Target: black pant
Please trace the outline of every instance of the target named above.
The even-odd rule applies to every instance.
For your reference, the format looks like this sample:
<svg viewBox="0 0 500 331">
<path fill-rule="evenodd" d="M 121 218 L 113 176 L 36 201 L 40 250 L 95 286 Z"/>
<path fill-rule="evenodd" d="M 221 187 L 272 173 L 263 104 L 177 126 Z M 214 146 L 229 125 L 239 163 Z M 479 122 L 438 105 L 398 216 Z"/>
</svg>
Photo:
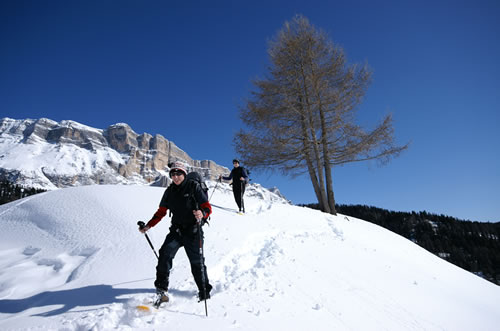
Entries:
<svg viewBox="0 0 500 331">
<path fill-rule="evenodd" d="M 194 225 L 193 227 L 182 231 L 176 227 L 172 226 L 159 252 L 159 259 L 158 261 L 156 279 L 154 284 L 158 288 L 166 290 L 168 289 L 169 281 L 169 274 L 173 264 L 173 260 L 179 248 L 183 246 L 190 262 L 192 274 L 194 278 L 199 291 L 201 294 L 203 291 L 203 280 L 204 278 L 206 291 L 209 292 L 212 287 L 209 283 L 205 264 L 200 251 L 200 235 L 203 246 L 203 231 L 200 226 L 201 233 L 198 233 L 198 226 Z"/>
<path fill-rule="evenodd" d="M 234 197 L 239 209 L 239 211 L 245 211 L 244 204 L 243 196 L 245 191 L 245 182 L 234 182 L 233 185 L 233 193 Z"/>
</svg>

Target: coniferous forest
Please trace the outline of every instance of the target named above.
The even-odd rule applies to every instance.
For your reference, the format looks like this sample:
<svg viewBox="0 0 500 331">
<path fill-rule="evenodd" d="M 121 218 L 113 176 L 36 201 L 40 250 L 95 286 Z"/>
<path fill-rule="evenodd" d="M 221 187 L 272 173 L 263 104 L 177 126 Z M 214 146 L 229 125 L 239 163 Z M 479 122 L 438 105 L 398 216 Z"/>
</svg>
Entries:
<svg viewBox="0 0 500 331">
<path fill-rule="evenodd" d="M 31 188 L 26 188 L 22 186 L 16 185 L 4 180 L 5 181 L 0 181 L 0 205 L 31 195 L 43 192 L 46 190 Z"/>
<path fill-rule="evenodd" d="M 456 265 L 500 286 L 500 222 L 495 223 L 466 221 L 443 215 L 432 214 L 425 212 L 396 212 L 370 206 L 360 205 L 337 205 L 337 211 L 341 214 L 359 218 L 381 226 L 410 240 L 434 254 Z M 316 209 L 316 204 L 305 205 Z"/>
</svg>

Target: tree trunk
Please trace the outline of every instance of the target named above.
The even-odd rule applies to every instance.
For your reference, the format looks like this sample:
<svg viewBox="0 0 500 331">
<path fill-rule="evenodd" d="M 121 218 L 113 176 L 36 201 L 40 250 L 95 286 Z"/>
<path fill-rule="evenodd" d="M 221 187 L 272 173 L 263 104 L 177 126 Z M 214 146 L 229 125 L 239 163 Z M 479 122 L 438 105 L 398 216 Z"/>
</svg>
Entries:
<svg viewBox="0 0 500 331">
<path fill-rule="evenodd" d="M 304 109 L 304 103 L 302 103 L 302 97 L 299 97 L 302 109 L 309 115 L 302 118 L 306 120 L 306 137 L 310 138 L 305 141 L 306 144 L 311 145 L 314 152 L 314 162 L 316 166 L 314 168 L 317 173 L 319 191 L 318 201 L 320 205 L 320 210 L 324 212 L 331 213 L 331 209 L 329 205 L 327 193 L 325 190 L 325 178 L 322 170 L 323 166 L 322 165 L 321 154 L 319 146 L 319 142 L 317 139 L 316 134 L 314 129 L 313 106 L 310 101 L 306 75 L 303 66 L 301 66 L 302 89 L 305 100 L 305 105 L 306 109 Z"/>
<path fill-rule="evenodd" d="M 335 200 L 333 188 L 333 177 L 331 173 L 332 171 L 331 165 L 327 164 L 325 166 L 327 189 L 328 202 L 330 209 L 330 213 L 337 216 L 335 204 Z"/>
<path fill-rule="evenodd" d="M 304 116 L 302 113 L 301 118 L 301 122 L 303 138 L 303 148 L 309 175 L 318 201 L 320 210 L 324 211 L 328 208 L 328 203 L 326 195 L 324 191 L 324 187 L 322 187 L 318 181 L 318 175 L 317 177 L 316 172 L 312 158 L 311 151 L 309 142 L 307 141 L 308 133 L 307 135 L 306 121 Z M 321 168 L 318 170 L 321 171 Z"/>
<path fill-rule="evenodd" d="M 330 159 L 330 152 L 328 144 L 327 131 L 325 116 L 322 105 L 320 103 L 319 108 L 320 116 L 322 132 L 322 136 L 321 143 L 323 147 L 323 168 L 325 172 L 326 180 L 326 187 L 328 202 L 329 209 L 329 213 L 336 215 L 335 200 L 333 191 L 332 168 L 329 161 Z"/>
</svg>

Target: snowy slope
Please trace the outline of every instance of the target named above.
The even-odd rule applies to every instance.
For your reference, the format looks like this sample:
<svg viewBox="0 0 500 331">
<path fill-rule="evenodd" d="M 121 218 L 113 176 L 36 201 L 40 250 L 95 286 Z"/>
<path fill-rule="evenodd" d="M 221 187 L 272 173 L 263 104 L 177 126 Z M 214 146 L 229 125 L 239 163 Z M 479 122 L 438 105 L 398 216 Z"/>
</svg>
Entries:
<svg viewBox="0 0 500 331">
<path fill-rule="evenodd" d="M 209 317 L 204 317 L 204 306 L 195 299 L 196 291 L 186 256 L 181 248 L 174 262 L 170 292 L 172 301 L 166 308 L 147 314 L 134 308 L 151 297 L 156 258 L 136 225 L 137 220 L 147 221 L 155 211 L 163 192 L 162 188 L 138 186 L 91 186 L 63 189 L 32 196 L 0 207 L 0 329 L 83 330 L 198 330 L 277 330 L 497 330 L 500 323 L 500 288 L 438 258 L 403 238 L 379 227 L 361 220 L 323 214 L 317 211 L 286 204 L 277 196 L 257 185 L 251 187 L 246 198 L 247 215 L 237 215 L 229 185 L 219 185 L 212 199 L 214 210 L 210 227 L 205 228 L 206 242 L 205 251 L 209 277 L 215 288 L 208 303 Z M 166 218 L 148 233 L 158 251 L 168 229 L 170 219 Z"/>
</svg>

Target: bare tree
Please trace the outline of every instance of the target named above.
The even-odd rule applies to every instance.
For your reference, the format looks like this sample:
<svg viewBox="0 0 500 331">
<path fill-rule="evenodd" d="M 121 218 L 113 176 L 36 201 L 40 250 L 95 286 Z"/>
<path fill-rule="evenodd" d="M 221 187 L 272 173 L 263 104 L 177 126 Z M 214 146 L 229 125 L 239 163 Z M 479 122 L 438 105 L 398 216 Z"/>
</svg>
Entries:
<svg viewBox="0 0 500 331">
<path fill-rule="evenodd" d="M 256 88 L 244 107 L 240 111 L 240 117 L 247 129 L 242 129 L 235 135 L 234 142 L 237 151 L 249 166 L 256 168 L 266 168 L 270 167 L 287 175 L 296 176 L 308 172 L 321 209 L 326 212 L 336 214 L 332 174 L 333 167 L 347 163 L 376 159 L 385 162 L 406 149 L 409 145 L 395 146 L 393 139 L 392 119 L 390 115 L 384 118 L 382 122 L 369 132 L 354 124 L 356 111 L 371 80 L 371 71 L 367 65 L 348 65 L 343 49 L 329 40 L 326 33 L 318 30 L 304 17 L 299 15 L 290 22 L 286 22 L 269 47 L 270 65 L 267 77 L 253 82 Z"/>
</svg>

